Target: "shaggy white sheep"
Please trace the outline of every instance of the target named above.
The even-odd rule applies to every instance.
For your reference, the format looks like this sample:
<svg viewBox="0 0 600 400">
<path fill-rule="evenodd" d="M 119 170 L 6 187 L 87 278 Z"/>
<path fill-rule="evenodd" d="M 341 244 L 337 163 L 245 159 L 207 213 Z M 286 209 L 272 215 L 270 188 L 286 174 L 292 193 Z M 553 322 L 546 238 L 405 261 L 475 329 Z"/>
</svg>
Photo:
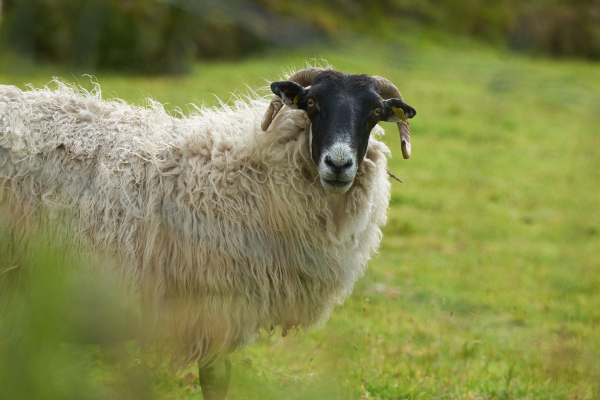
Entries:
<svg viewBox="0 0 600 400">
<path fill-rule="evenodd" d="M 118 259 L 122 274 L 137 286 L 141 298 L 161 312 L 159 326 L 168 326 L 169 350 L 181 366 L 197 360 L 201 367 L 250 341 L 260 329 L 310 327 L 327 319 L 335 302 L 344 300 L 380 242 L 390 195 L 390 185 L 386 171 L 388 148 L 375 138 L 384 130 L 375 125 L 352 187 L 342 195 L 331 195 L 319 184 L 317 164 L 311 159 L 309 142 L 310 122 L 306 112 L 283 107 L 265 133 L 260 128 L 261 117 L 270 104 L 263 98 L 236 101 L 233 107 L 205 108 L 190 116 L 170 117 L 157 102 L 146 108 L 135 107 L 120 101 L 102 101 L 99 86 L 91 93 L 57 82 L 55 88 L 21 90 L 12 86 L 0 86 L 0 201 L 10 205 L 13 213 L 34 224 L 40 220 L 40 210 L 56 216 L 65 212 L 74 217 L 70 232 L 73 240 L 104 250 Z"/>
</svg>

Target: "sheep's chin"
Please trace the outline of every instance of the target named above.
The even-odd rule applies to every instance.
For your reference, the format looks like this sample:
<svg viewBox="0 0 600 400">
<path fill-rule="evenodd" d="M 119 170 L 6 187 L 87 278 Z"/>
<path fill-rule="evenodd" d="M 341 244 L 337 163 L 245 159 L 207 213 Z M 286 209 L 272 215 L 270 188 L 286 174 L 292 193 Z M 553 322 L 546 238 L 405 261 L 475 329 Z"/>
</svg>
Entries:
<svg viewBox="0 0 600 400">
<path fill-rule="evenodd" d="M 337 195 L 342 194 L 348 191 L 348 189 L 352 186 L 354 179 L 347 182 L 335 181 L 328 181 L 321 178 L 320 180 L 323 187 L 328 193 Z"/>
</svg>

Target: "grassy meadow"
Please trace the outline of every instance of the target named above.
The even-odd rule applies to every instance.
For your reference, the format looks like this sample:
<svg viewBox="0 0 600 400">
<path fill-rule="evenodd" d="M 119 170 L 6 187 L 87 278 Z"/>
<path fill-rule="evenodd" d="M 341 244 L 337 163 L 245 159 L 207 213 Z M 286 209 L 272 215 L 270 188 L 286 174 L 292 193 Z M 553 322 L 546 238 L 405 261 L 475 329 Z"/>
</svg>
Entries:
<svg viewBox="0 0 600 400">
<path fill-rule="evenodd" d="M 353 295 L 336 309 L 324 328 L 282 336 L 264 334 L 244 350 L 233 354 L 233 375 L 229 399 L 449 399 L 453 398 L 510 399 L 600 399 L 600 75 L 600 65 L 581 61 L 560 61 L 520 56 L 467 41 L 440 46 L 414 38 L 395 43 L 356 38 L 335 45 L 274 52 L 241 61 L 197 63 L 190 75 L 179 77 L 149 77 L 96 73 L 105 98 L 117 97 L 141 105 L 147 97 L 188 111 L 188 103 L 214 105 L 246 91 L 246 85 L 255 89 L 279 77 L 291 67 L 302 67 L 306 60 L 325 58 L 336 70 L 386 76 L 399 87 L 406 101 L 419 112 L 411 124 L 412 158 L 403 161 L 395 124 L 386 124 L 386 140 L 394 154 L 388 166 L 404 183 L 394 182 L 388 221 L 379 255 L 374 256 L 364 277 L 357 282 Z M 92 391 L 86 398 L 117 399 L 139 398 L 122 389 L 122 369 L 135 364 L 134 360 L 120 360 L 118 369 L 103 347 L 79 349 L 76 357 Z M 55 76 L 91 89 L 90 79 L 54 65 L 35 65 L 5 53 L 0 58 L 0 84 L 43 86 Z M 202 399 L 193 368 L 174 377 L 159 367 L 145 377 L 136 396 L 165 400 Z M 45 398 L 54 398 L 50 383 Z M 135 345 L 127 351 L 135 355 Z"/>
</svg>

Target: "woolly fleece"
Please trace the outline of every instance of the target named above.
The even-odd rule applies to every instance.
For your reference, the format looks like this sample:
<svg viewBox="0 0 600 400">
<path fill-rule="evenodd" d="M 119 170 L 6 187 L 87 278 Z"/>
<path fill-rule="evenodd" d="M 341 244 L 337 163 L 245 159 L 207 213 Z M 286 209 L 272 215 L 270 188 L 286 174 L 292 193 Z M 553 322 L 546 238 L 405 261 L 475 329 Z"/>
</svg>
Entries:
<svg viewBox="0 0 600 400">
<path fill-rule="evenodd" d="M 92 93 L 54 81 L 55 88 L 20 90 L 16 87 L 0 85 L 0 202 L 7 204 L 19 218 L 35 225 L 45 216 L 71 215 L 71 240 L 104 251 L 119 260 L 119 271 L 138 289 L 140 298 L 157 310 L 156 334 L 167 339 L 169 352 L 180 366 L 196 360 L 205 365 L 219 353 L 231 351 L 249 342 L 258 331 L 280 325 L 285 332 L 292 327 L 308 328 L 326 320 L 334 304 L 346 298 L 380 243 L 390 195 L 390 185 L 386 171 L 388 148 L 375 138 L 384 132 L 378 125 L 373 130 L 366 155 L 351 190 L 340 196 L 327 194 L 319 183 L 316 166 L 309 154 L 310 123 L 304 111 L 283 108 L 266 133 L 260 129 L 260 120 L 270 102 L 264 98 L 238 99 L 232 107 L 202 108 L 190 116 L 171 116 L 155 101 L 145 108 L 132 106 L 120 100 L 102 101 L 99 85 Z"/>
</svg>

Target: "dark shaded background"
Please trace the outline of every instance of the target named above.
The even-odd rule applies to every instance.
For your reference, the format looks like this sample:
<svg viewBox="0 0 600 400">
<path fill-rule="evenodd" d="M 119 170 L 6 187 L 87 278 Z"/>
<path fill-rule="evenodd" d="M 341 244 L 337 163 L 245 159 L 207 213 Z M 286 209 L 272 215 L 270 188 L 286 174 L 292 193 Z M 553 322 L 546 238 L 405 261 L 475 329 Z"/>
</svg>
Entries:
<svg viewBox="0 0 600 400">
<path fill-rule="evenodd" d="M 3 24 L 0 28 L 0 43 L 38 61 L 60 62 L 88 71 L 96 69 L 148 73 L 185 74 L 194 59 L 236 58 L 258 53 L 273 47 L 296 47 L 318 40 L 333 41 L 349 33 L 366 34 L 384 39 L 423 29 L 430 33 L 435 30 L 441 36 L 472 36 L 521 51 L 559 57 L 581 57 L 595 59 L 600 58 L 600 0 L 504 0 L 500 1 L 472 0 L 461 1 L 439 0 L 414 1 L 404 0 L 307 0 L 303 2 L 268 0 L 5 0 Z"/>
</svg>

